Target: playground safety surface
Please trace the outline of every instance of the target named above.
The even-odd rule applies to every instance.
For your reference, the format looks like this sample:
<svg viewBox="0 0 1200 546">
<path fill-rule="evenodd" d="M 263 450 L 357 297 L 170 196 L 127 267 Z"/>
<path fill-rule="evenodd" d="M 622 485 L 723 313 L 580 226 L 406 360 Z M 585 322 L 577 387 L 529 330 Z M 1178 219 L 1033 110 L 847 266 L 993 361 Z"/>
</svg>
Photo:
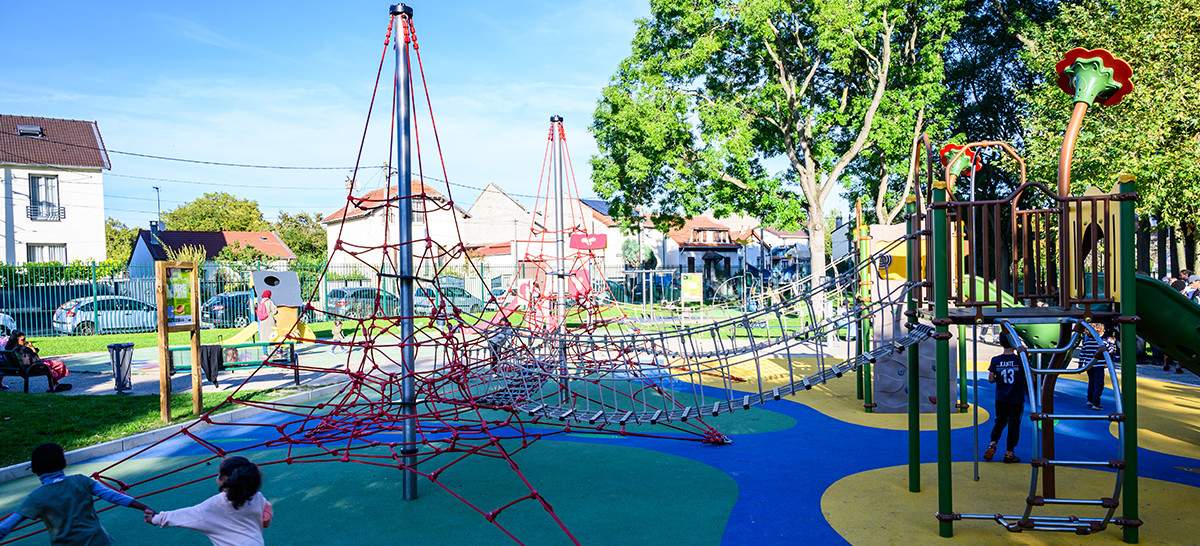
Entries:
<svg viewBox="0 0 1200 546">
<path fill-rule="evenodd" d="M 908 492 L 906 416 L 863 414 L 852 377 L 848 376 L 794 396 L 708 421 L 734 441 L 725 446 L 646 438 L 563 435 L 539 441 L 514 457 L 522 471 L 581 544 L 766 544 L 801 541 L 817 544 L 907 544 L 937 540 L 936 438 L 931 415 L 921 419 L 921 493 Z M 396 470 L 362 464 L 318 463 L 265 466 L 264 494 L 275 504 L 275 523 L 265 532 L 269 544 L 392 544 L 400 542 L 439 544 L 501 544 L 514 542 L 483 516 L 438 487 L 422 479 L 418 500 L 402 501 L 401 475 Z M 1200 506 L 1200 387 L 1141 378 L 1139 390 L 1142 543 L 1193 544 L 1196 525 L 1189 518 Z M 1029 488 L 1030 465 L 979 461 L 979 481 L 973 481 L 974 444 L 971 412 L 953 415 L 954 496 L 956 512 L 1020 514 Z M 455 466 L 440 479 L 486 513 L 528 492 L 504 461 L 478 457 Z M 1117 525 L 1090 537 L 1044 533 L 1010 533 L 991 521 L 956 522 L 954 544 L 1067 544 L 1120 542 L 1122 533 Z M 102 522 L 120 544 L 208 544 L 202 534 L 178 529 L 158 529 L 144 524 L 136 511 L 117 508 L 101 513 Z M 206 453 L 194 442 L 173 440 L 148 450 L 120 468 L 125 481 L 156 475 L 200 459 Z M 569 540 L 539 504 L 527 501 L 503 512 L 498 521 L 526 544 L 565 544 Z M 1056 428 L 1060 448 L 1108 459 L 1116 442 L 1105 426 Z M 1097 497 L 1111 494 L 1112 475 L 1100 470 L 1060 471 L 1059 488 Z M 143 499 L 156 509 L 171 509 L 197 503 L 213 493 L 216 485 L 208 479 Z M 228 450 L 253 441 L 264 427 L 208 428 L 201 436 Z M 33 475 L 0 485 L 0 511 L 12 510 L 37 483 Z M 992 390 L 986 380 L 980 384 L 979 447 L 986 446 Z M 1070 380 L 1060 387 L 1059 404 L 1083 406 L 1085 383 Z M 127 451 L 71 466 L 68 472 L 89 473 L 128 455 Z M 182 471 L 172 482 L 182 483 L 215 473 L 211 465 Z M 1024 419 L 1018 455 L 1027 461 L 1032 426 Z M 41 533 L 14 544 L 45 544 Z M 268 414 L 250 418 L 256 424 L 273 422 Z M 1111 404 L 1112 390 L 1105 391 L 1105 406 Z"/>
</svg>

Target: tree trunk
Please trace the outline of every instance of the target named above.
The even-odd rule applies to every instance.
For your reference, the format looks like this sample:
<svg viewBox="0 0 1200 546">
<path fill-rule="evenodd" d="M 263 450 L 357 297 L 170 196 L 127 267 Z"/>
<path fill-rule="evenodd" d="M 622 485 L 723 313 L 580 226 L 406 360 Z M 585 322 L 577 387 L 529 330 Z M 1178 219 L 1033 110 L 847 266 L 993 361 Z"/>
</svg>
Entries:
<svg viewBox="0 0 1200 546">
<path fill-rule="evenodd" d="M 1196 271 L 1195 250 L 1196 245 L 1195 226 L 1183 225 L 1181 227 L 1184 233 L 1183 242 L 1183 250 L 1182 255 L 1186 264 L 1186 268 L 1194 272 Z"/>
<path fill-rule="evenodd" d="M 1136 268 L 1138 272 L 1149 274 L 1151 270 L 1151 228 L 1149 218 L 1143 217 L 1138 220 L 1137 239 L 1137 264 Z"/>
<path fill-rule="evenodd" d="M 1180 248 L 1178 238 L 1176 234 L 1176 229 L 1173 225 L 1169 227 L 1170 265 L 1170 274 L 1172 278 L 1176 277 L 1181 270 L 1180 261 Z"/>
<path fill-rule="evenodd" d="M 1161 278 L 1170 274 L 1167 264 L 1167 245 L 1168 235 L 1166 225 L 1160 217 L 1158 220 L 1157 228 L 1155 233 L 1157 241 L 1157 261 L 1158 269 L 1156 273 L 1156 278 Z"/>
<path fill-rule="evenodd" d="M 825 224 L 822 204 L 814 200 L 810 200 L 808 208 L 808 220 L 809 242 L 811 261 L 811 269 L 815 286 L 825 275 L 826 262 L 825 247 Z M 823 306 L 818 306 L 819 312 L 823 313 Z"/>
</svg>

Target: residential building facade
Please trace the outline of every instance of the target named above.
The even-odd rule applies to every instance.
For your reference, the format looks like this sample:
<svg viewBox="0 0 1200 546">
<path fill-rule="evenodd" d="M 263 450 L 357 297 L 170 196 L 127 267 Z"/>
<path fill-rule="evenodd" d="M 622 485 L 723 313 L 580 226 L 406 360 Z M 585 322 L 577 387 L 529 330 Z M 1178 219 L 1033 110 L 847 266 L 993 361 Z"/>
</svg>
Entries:
<svg viewBox="0 0 1200 546">
<path fill-rule="evenodd" d="M 0 175 L 4 182 L 2 208 L 3 228 L 0 232 L 0 248 L 3 252 L 3 263 L 14 264 L 55 261 L 63 263 L 80 260 L 102 260 L 106 259 L 103 174 L 111 165 L 96 122 L 26 116 L 0 115 Z"/>
</svg>

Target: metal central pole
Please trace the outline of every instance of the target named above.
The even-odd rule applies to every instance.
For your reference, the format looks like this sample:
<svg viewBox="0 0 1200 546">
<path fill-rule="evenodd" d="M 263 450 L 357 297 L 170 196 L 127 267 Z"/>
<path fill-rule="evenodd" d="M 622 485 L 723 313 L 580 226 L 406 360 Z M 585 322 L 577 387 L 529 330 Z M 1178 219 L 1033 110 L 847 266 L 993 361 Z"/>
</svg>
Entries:
<svg viewBox="0 0 1200 546">
<path fill-rule="evenodd" d="M 412 8 L 402 4 L 390 6 L 390 12 L 400 25 L 393 25 L 403 37 L 403 47 L 399 36 L 394 41 L 397 74 L 396 81 L 397 173 L 398 244 L 399 286 L 402 350 L 402 403 L 403 431 L 402 462 L 405 467 L 403 480 L 404 500 L 417 499 L 416 446 L 416 394 L 414 377 L 416 353 L 413 316 L 414 308 L 411 191 L 412 169 L 410 127 L 411 113 L 411 85 L 409 67 L 410 22 L 413 14 Z"/>
<path fill-rule="evenodd" d="M 565 326 L 567 309 L 566 300 L 566 251 L 565 238 L 566 234 L 564 196 L 564 174 L 565 164 L 564 143 L 562 137 L 562 116 L 555 115 L 550 117 L 554 151 L 557 167 L 555 174 L 556 242 L 556 265 L 554 269 L 557 273 L 556 288 L 558 322 L 559 352 L 561 381 L 560 402 L 566 404 L 569 399 L 569 384 L 566 378 L 567 372 Z"/>
</svg>

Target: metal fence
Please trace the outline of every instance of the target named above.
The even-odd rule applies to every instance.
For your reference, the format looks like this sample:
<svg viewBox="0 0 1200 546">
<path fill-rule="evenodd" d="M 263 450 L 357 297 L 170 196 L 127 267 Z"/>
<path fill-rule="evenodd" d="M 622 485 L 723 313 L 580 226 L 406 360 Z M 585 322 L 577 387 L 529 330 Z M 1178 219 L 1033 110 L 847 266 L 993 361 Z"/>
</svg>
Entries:
<svg viewBox="0 0 1200 546">
<path fill-rule="evenodd" d="M 0 335 L 7 335 L 9 330 L 18 329 L 32 336 L 50 336 L 146 331 L 156 329 L 154 267 L 99 262 L 64 265 L 56 263 L 0 264 Z M 289 263 L 206 262 L 201 266 L 200 297 L 203 326 L 236 327 L 251 323 L 251 271 L 272 269 L 296 271 L 304 298 L 313 295 L 312 305 L 319 310 L 333 309 L 337 299 L 359 287 L 377 287 L 389 292 L 392 279 L 378 279 L 374 270 L 357 264 Z M 615 299 L 631 303 L 646 303 L 677 299 L 681 269 L 661 269 L 650 272 L 608 268 L 603 279 Z M 500 296 L 511 287 L 522 271 L 511 265 L 482 265 L 469 269 L 463 266 L 443 268 L 439 279 L 442 286 L 457 286 L 486 305 L 494 294 Z M 308 312 L 307 321 L 324 321 L 323 313 Z M 717 278 L 705 280 L 715 285 L 729 276 L 722 274 Z M 430 278 L 434 271 L 421 271 L 420 276 Z M 598 288 L 603 280 L 592 279 Z"/>
</svg>

